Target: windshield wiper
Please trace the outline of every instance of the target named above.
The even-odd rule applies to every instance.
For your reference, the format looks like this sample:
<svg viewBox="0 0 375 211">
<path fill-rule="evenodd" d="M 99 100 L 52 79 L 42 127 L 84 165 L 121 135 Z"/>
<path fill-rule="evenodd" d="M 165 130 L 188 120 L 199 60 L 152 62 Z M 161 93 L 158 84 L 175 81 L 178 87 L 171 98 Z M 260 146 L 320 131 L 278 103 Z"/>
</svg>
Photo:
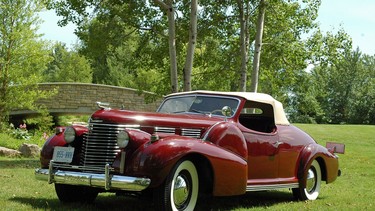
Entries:
<svg viewBox="0 0 375 211">
<path fill-rule="evenodd" d="M 202 111 L 194 109 L 191 109 L 188 111 L 185 110 L 170 112 L 175 114 L 182 113 L 186 113 L 190 112 L 193 113 L 197 113 L 206 115 L 210 115 L 212 113 L 208 112 Z"/>
<path fill-rule="evenodd" d="M 210 112 L 207 112 L 194 109 L 190 109 L 189 112 L 193 112 L 207 115 L 210 115 Z"/>
<path fill-rule="evenodd" d="M 186 113 L 188 111 L 184 110 L 180 110 L 182 111 L 175 111 L 170 113 Z"/>
</svg>

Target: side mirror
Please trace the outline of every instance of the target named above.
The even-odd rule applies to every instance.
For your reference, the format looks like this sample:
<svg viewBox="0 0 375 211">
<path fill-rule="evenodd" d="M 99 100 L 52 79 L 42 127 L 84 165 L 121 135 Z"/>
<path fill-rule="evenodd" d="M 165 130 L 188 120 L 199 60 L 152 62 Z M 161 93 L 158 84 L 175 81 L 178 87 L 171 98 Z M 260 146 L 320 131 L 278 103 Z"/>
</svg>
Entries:
<svg viewBox="0 0 375 211">
<path fill-rule="evenodd" d="M 224 106 L 222 109 L 222 114 L 226 117 L 225 120 L 226 122 L 227 118 L 228 117 L 232 115 L 232 111 L 231 107 L 227 106 Z"/>
</svg>

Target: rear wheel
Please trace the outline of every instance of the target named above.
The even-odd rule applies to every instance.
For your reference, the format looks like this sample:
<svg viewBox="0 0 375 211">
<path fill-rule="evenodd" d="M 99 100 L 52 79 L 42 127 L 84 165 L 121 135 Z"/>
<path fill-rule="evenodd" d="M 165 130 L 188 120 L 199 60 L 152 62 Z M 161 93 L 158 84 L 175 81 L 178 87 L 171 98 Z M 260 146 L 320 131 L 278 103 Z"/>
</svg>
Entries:
<svg viewBox="0 0 375 211">
<path fill-rule="evenodd" d="M 305 188 L 299 187 L 301 188 L 296 188 L 292 189 L 293 193 L 293 194 L 297 199 L 302 200 L 313 200 L 317 199 L 318 196 L 320 191 L 321 183 L 321 171 L 319 163 L 315 160 L 311 163 L 311 164 L 307 172 L 305 180 L 306 181 Z"/>
<path fill-rule="evenodd" d="M 60 184 L 55 184 L 55 190 L 60 201 L 63 202 L 68 203 L 75 202 L 92 203 L 96 198 L 99 192 L 98 190 L 90 187 L 83 186 L 79 186 Z"/>
<path fill-rule="evenodd" d="M 197 200 L 198 196 L 198 192 L 199 182 L 197 171 L 195 165 L 191 161 L 187 160 L 182 160 L 177 163 L 168 176 L 165 182 L 162 186 L 158 188 L 154 194 L 154 200 L 156 207 L 160 210 L 194 210 Z"/>
</svg>

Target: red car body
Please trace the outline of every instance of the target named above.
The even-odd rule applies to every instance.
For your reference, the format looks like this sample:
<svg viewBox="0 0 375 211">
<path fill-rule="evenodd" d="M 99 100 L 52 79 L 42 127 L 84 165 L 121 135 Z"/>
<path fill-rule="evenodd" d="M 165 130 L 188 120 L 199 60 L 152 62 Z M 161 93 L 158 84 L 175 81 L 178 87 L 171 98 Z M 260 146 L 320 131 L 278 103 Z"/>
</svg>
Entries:
<svg viewBox="0 0 375 211">
<path fill-rule="evenodd" d="M 103 106 L 91 116 L 88 126 L 73 126 L 74 140 L 70 140 L 63 128 L 47 141 L 41 152 L 41 168 L 36 169 L 36 177 L 41 180 L 47 180 L 51 183 L 55 183 L 57 194 L 62 201 L 85 201 L 94 199 L 99 191 L 117 191 L 144 192 L 151 190 L 155 193 L 155 203 L 157 208 L 169 210 L 190 210 L 194 208 L 198 194 L 205 193 L 220 196 L 240 195 L 250 191 L 257 191 L 284 188 L 291 188 L 296 197 L 303 200 L 313 200 L 317 198 L 320 190 L 320 182 L 332 183 L 340 173 L 337 157 L 332 149 L 328 149 L 318 144 L 307 134 L 289 123 L 280 103 L 266 94 L 226 92 L 195 91 L 168 95 L 156 113 L 111 109 Z M 87 192 L 88 197 L 68 197 L 78 190 Z M 71 155 L 71 159 L 59 161 L 58 155 L 54 155 L 55 150 L 61 150 L 60 157 Z M 65 149 L 74 147 L 74 152 L 69 154 Z M 123 143 L 127 143 L 126 147 L 121 147 Z M 120 144 L 119 140 L 126 140 Z"/>
</svg>

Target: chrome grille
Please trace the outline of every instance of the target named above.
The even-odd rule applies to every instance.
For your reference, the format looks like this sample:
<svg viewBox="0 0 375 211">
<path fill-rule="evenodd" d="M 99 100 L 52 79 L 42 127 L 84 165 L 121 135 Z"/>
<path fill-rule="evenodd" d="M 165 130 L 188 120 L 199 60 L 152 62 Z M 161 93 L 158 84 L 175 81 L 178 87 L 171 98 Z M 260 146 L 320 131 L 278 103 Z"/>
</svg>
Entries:
<svg viewBox="0 0 375 211">
<path fill-rule="evenodd" d="M 107 164 L 112 164 L 117 154 L 120 150 L 117 144 L 117 134 L 122 130 L 126 128 L 134 128 L 138 126 L 132 125 L 104 124 L 102 123 L 89 123 L 89 131 L 84 138 L 82 148 L 82 153 L 81 160 L 80 164 L 87 167 L 96 167 L 103 168 Z"/>
<path fill-rule="evenodd" d="M 83 169 L 89 171 L 104 171 L 104 166 L 108 164 L 112 165 L 116 156 L 120 151 L 120 150 L 117 144 L 117 134 L 122 130 L 126 128 L 132 128 L 139 129 L 142 127 L 139 125 L 126 125 L 114 124 L 96 123 L 90 122 L 88 126 L 89 130 L 87 134 L 84 135 L 80 165 L 84 167 Z M 181 128 L 181 135 L 194 138 L 200 138 L 201 134 L 201 129 Z M 168 127 L 154 127 L 154 132 L 159 132 L 163 133 L 176 134 L 176 128 Z"/>
</svg>

